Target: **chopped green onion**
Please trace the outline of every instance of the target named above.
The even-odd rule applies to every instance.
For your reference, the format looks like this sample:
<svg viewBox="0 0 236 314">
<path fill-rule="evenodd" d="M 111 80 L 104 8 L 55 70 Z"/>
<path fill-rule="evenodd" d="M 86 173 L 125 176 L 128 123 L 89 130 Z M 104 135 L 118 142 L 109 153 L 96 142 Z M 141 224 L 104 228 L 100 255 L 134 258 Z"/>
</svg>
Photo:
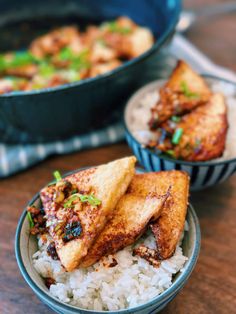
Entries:
<svg viewBox="0 0 236 314">
<path fill-rule="evenodd" d="M 27 217 L 29 222 L 30 228 L 33 228 L 34 226 L 34 222 L 32 218 L 31 214 L 28 210 L 27 212 Z"/>
<path fill-rule="evenodd" d="M 10 65 L 13 66 L 20 66 L 24 65 L 29 64 L 35 61 L 35 59 L 33 55 L 27 51 L 23 51 L 25 52 L 16 52 L 13 57 L 14 58 L 10 61 Z"/>
<path fill-rule="evenodd" d="M 21 51 L 23 52 L 18 52 L 14 53 L 8 57 L 7 55 L 7 58 L 4 54 L 0 55 L 0 70 L 2 71 L 6 70 L 10 68 L 22 66 L 34 63 L 35 62 L 37 62 L 37 60 L 30 52 L 26 51 Z"/>
<path fill-rule="evenodd" d="M 173 122 L 180 122 L 181 118 L 178 116 L 172 116 L 171 119 Z"/>
<path fill-rule="evenodd" d="M 66 47 L 64 48 L 60 51 L 59 56 L 60 60 L 65 61 L 69 60 L 75 57 L 74 56 L 74 55 L 72 51 L 69 47 Z"/>
<path fill-rule="evenodd" d="M 74 194 L 72 194 L 69 198 L 64 204 L 63 206 L 66 208 L 67 208 L 71 207 L 73 202 L 76 200 L 80 199 L 81 202 L 84 203 L 86 202 L 93 206 L 97 206 L 101 204 L 101 201 L 94 196 L 93 194 L 88 195 L 76 193 Z"/>
<path fill-rule="evenodd" d="M 189 98 L 199 98 L 200 96 L 199 94 L 191 91 L 190 90 L 186 82 L 184 81 L 182 81 L 181 84 L 181 90 L 186 97 Z"/>
<path fill-rule="evenodd" d="M 76 194 L 78 191 L 79 190 L 75 189 L 71 191 L 71 194 Z"/>
<path fill-rule="evenodd" d="M 61 180 L 62 179 L 61 175 L 59 171 L 54 171 L 54 173 L 53 174 L 57 182 Z"/>
<path fill-rule="evenodd" d="M 172 139 L 172 143 L 176 145 L 178 144 L 181 138 L 183 133 L 183 129 L 181 128 L 177 128 L 174 133 Z"/>
<path fill-rule="evenodd" d="M 88 60 L 88 50 L 86 49 L 79 54 L 80 55 L 75 56 L 69 60 L 71 61 L 70 65 L 70 69 L 73 69 L 78 71 L 82 69 L 86 69 L 90 67 L 91 65 L 89 61 Z"/>
<path fill-rule="evenodd" d="M 175 154 L 173 150 L 167 150 L 165 153 L 169 155 L 174 158 L 175 156 Z"/>
<path fill-rule="evenodd" d="M 78 193 L 71 195 L 68 200 L 64 203 L 63 207 L 67 208 L 72 207 L 72 203 L 79 198 Z"/>
<path fill-rule="evenodd" d="M 87 202 L 92 205 L 95 206 L 97 206 L 101 204 L 101 201 L 92 194 L 88 195 L 80 195 L 80 198 L 81 202 Z"/>
<path fill-rule="evenodd" d="M 131 30 L 129 27 L 122 27 L 118 25 L 116 21 L 110 21 L 112 22 L 107 22 L 102 24 L 102 28 L 108 29 L 110 31 L 116 33 L 125 34 L 123 35 L 128 34 L 132 31 Z"/>
<path fill-rule="evenodd" d="M 59 59 L 62 61 L 70 61 L 69 68 L 73 70 L 77 70 L 77 71 L 85 68 L 89 68 L 90 67 L 90 63 L 88 61 L 88 49 L 84 49 L 83 51 L 78 54 L 73 53 L 73 51 L 68 47 L 66 47 L 62 49 L 59 54 Z M 76 80 L 78 80 L 77 78 Z"/>
<path fill-rule="evenodd" d="M 39 74 L 44 77 L 49 77 L 53 75 L 54 73 L 55 75 L 56 70 L 54 66 L 48 63 L 44 62 L 42 62 L 39 66 Z"/>
</svg>

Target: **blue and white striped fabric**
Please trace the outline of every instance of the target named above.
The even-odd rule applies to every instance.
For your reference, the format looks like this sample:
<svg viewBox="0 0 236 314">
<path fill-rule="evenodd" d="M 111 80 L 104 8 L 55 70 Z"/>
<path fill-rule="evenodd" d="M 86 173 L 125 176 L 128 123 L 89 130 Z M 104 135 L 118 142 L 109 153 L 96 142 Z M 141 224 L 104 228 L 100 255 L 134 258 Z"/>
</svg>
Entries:
<svg viewBox="0 0 236 314">
<path fill-rule="evenodd" d="M 121 122 L 117 122 L 117 123 L 100 130 L 85 135 L 73 137 L 67 140 L 41 144 L 10 145 L 11 144 L 0 143 L 0 178 L 6 177 L 25 169 L 47 158 L 48 156 L 56 154 L 64 154 L 89 148 L 93 148 L 117 142 L 124 139 L 125 133 Z M 222 77 L 236 82 L 236 75 L 230 71 L 218 66 L 213 63 L 182 36 L 177 34 L 174 38 L 172 43 L 161 56 L 161 63 L 159 58 L 159 62 L 156 66 L 158 69 L 159 76 L 165 77 L 170 68 L 172 68 L 175 63 L 176 58 L 184 59 L 200 72 L 206 73 Z"/>
</svg>

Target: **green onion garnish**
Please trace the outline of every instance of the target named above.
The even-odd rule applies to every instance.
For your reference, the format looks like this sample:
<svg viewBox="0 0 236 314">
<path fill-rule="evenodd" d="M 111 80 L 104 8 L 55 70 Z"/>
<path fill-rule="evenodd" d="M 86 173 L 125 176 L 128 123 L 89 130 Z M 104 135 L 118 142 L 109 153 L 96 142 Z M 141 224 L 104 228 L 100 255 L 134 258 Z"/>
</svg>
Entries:
<svg viewBox="0 0 236 314">
<path fill-rule="evenodd" d="M 80 198 L 81 202 L 87 202 L 92 205 L 95 206 L 97 206 L 101 204 L 101 201 L 92 194 L 88 195 L 80 195 Z"/>
<path fill-rule="evenodd" d="M 89 195 L 76 193 L 76 194 L 71 195 L 67 201 L 65 202 L 63 206 L 66 208 L 68 208 L 72 206 L 73 201 L 80 199 L 81 202 L 84 203 L 86 202 L 93 206 L 97 206 L 101 204 L 101 201 L 98 199 L 92 194 Z"/>
<path fill-rule="evenodd" d="M 12 53 L 12 55 L 8 57 L 7 57 L 3 54 L 0 55 L 0 70 L 3 71 L 4 71 L 10 68 L 22 66 L 34 63 L 38 62 L 37 61 L 37 60 L 30 52 L 26 51 L 24 51 L 20 52 Z"/>
<path fill-rule="evenodd" d="M 57 182 L 61 180 L 62 179 L 61 175 L 59 171 L 54 171 L 54 173 L 53 174 Z"/>
<path fill-rule="evenodd" d="M 72 69 L 79 71 L 79 70 L 86 69 L 90 68 L 91 65 L 89 61 L 88 60 L 88 53 L 89 53 L 88 49 L 84 49 L 79 55 L 73 55 L 75 56 L 70 59 L 71 62 L 69 67 Z"/>
<path fill-rule="evenodd" d="M 182 81 L 180 86 L 181 88 L 181 90 L 186 97 L 189 98 L 199 98 L 200 96 L 200 95 L 194 92 L 190 91 L 190 90 L 186 82 L 184 81 Z"/>
<path fill-rule="evenodd" d="M 73 52 L 72 51 L 69 47 L 67 47 L 63 48 L 59 53 L 59 56 L 60 60 L 65 61 L 72 59 L 74 56 Z"/>
<path fill-rule="evenodd" d="M 102 24 L 102 28 L 108 29 L 110 31 L 116 33 L 125 34 L 129 34 L 131 31 L 132 30 L 128 27 L 122 27 L 118 25 L 116 21 L 110 21 L 112 22 L 107 22 Z"/>
<path fill-rule="evenodd" d="M 167 150 L 165 153 L 169 155 L 174 158 L 175 156 L 175 154 L 173 150 Z"/>
<path fill-rule="evenodd" d="M 28 210 L 27 212 L 27 217 L 29 222 L 30 228 L 33 228 L 34 226 L 34 222 L 32 218 L 31 214 Z"/>
<path fill-rule="evenodd" d="M 78 191 L 79 190 L 75 189 L 71 191 L 71 194 L 76 194 Z"/>
<path fill-rule="evenodd" d="M 181 128 L 177 128 L 174 133 L 172 139 L 172 143 L 176 145 L 178 144 L 181 138 L 183 133 L 183 129 Z"/>
<path fill-rule="evenodd" d="M 73 53 L 73 51 L 68 47 L 66 47 L 62 49 L 59 54 L 59 59 L 62 61 L 69 61 L 69 68 L 73 70 L 80 71 L 78 70 L 89 68 L 90 66 L 90 64 L 88 60 L 88 53 L 89 53 L 88 49 L 84 49 L 83 51 L 78 54 Z"/>
<path fill-rule="evenodd" d="M 171 119 L 173 122 L 180 122 L 181 118 L 178 116 L 172 116 Z"/>
<path fill-rule="evenodd" d="M 55 74 L 56 70 L 54 66 L 46 62 L 42 62 L 41 64 L 40 62 L 39 69 L 39 74 L 44 77 L 49 77 Z"/>
</svg>

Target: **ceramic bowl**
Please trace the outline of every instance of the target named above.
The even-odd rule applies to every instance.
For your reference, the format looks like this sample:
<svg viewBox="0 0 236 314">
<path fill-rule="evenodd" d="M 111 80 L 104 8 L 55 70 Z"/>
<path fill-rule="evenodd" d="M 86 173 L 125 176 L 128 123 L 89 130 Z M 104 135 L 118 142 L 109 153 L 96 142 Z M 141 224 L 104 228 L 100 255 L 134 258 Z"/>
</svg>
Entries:
<svg viewBox="0 0 236 314">
<path fill-rule="evenodd" d="M 19 221 L 17 228 L 15 242 L 15 252 L 18 265 L 24 279 L 38 297 L 43 302 L 56 312 L 66 314 L 83 313 L 102 314 L 106 313 L 113 314 L 118 313 L 123 314 L 127 313 L 146 314 L 157 313 L 171 301 L 184 286 L 195 266 L 200 250 L 200 229 L 198 220 L 195 212 L 192 206 L 190 204 L 188 208 L 187 218 L 189 229 L 185 234 L 182 246 L 184 255 L 188 257 L 188 258 L 183 271 L 176 274 L 173 280 L 173 284 L 165 291 L 160 295 L 141 305 L 136 307 L 117 311 L 97 311 L 87 310 L 66 304 L 53 297 L 45 285 L 43 280 L 33 267 L 32 256 L 37 250 L 37 241 L 35 236 L 30 235 L 29 230 L 29 224 L 25 209 Z M 39 206 L 41 205 L 40 198 L 38 192 L 29 203 L 28 206 L 32 205 Z"/>
<path fill-rule="evenodd" d="M 200 190 L 220 183 L 226 180 L 236 172 L 236 156 L 233 158 L 225 160 L 219 159 L 215 159 L 211 161 L 203 162 L 190 162 L 182 160 L 178 160 L 162 155 L 158 155 L 151 150 L 146 148 L 135 138 L 130 129 L 130 125 L 132 122 L 131 113 L 143 97 L 148 93 L 159 89 L 167 80 L 157 80 L 146 85 L 137 91 L 129 100 L 125 108 L 124 117 L 124 121 L 126 132 L 126 137 L 128 144 L 141 165 L 145 168 L 146 171 L 154 171 L 171 170 L 173 169 L 186 171 L 189 175 L 191 179 L 191 190 Z M 216 77 L 204 75 L 206 80 L 209 84 L 222 82 L 225 88 L 229 88 L 236 100 L 236 84 Z"/>
</svg>

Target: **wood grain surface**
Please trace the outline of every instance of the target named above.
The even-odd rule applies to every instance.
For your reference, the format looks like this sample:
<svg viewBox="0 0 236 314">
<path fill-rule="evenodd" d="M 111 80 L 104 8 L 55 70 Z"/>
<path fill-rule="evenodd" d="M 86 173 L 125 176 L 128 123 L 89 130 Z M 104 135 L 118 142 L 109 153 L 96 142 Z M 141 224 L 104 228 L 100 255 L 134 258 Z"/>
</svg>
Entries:
<svg viewBox="0 0 236 314">
<path fill-rule="evenodd" d="M 200 256 L 196 267 L 186 286 L 180 293 L 161 313 L 166 314 L 174 313 L 179 314 L 227 314 L 236 313 L 236 185 L 236 175 L 224 183 L 215 187 L 199 192 L 192 193 L 191 200 L 200 220 L 202 235 L 202 244 Z M 50 181 L 53 170 L 58 169 L 63 173 L 80 167 L 98 164 L 131 154 L 126 142 L 114 145 L 58 157 L 53 157 L 34 167 L 0 182 L 0 221 L 1 225 L 0 250 L 0 313 L 7 314 L 35 314 L 54 313 L 40 302 L 24 281 L 19 271 L 15 260 L 14 249 L 14 237 L 18 220 L 26 204 L 32 197 L 46 182 Z M 236 14 L 231 14 L 219 18 L 209 23 L 204 23 L 197 25 L 187 33 L 188 38 L 194 43 L 205 53 L 216 62 L 231 69 L 236 70 Z M 220 2 L 215 0 L 202 0 L 198 1 L 186 0 L 185 4 L 188 8 L 205 4 L 212 4 Z"/>
</svg>

